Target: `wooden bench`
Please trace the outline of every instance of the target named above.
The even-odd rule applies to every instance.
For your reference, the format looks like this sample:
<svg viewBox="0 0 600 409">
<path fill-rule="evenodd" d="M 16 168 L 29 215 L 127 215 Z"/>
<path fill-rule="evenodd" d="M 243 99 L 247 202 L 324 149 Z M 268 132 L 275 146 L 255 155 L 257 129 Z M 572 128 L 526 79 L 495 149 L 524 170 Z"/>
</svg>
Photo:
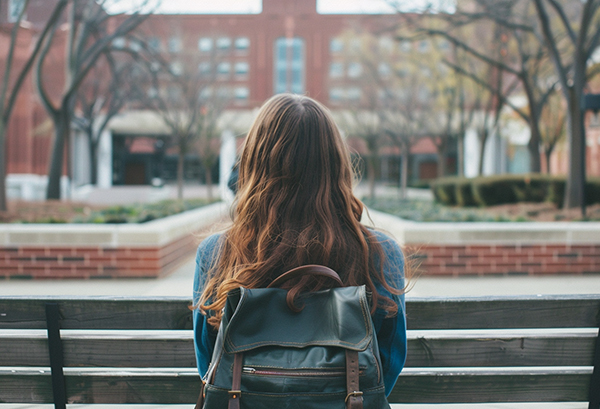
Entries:
<svg viewBox="0 0 600 409">
<path fill-rule="evenodd" d="M 394 403 L 539 402 L 590 402 L 589 408 L 598 408 L 600 401 L 600 344 L 597 340 L 600 317 L 600 295 L 578 296 L 503 297 L 483 298 L 408 298 L 407 309 L 409 331 L 409 348 L 407 364 L 389 400 Z M 197 397 L 199 382 L 193 350 L 192 323 L 188 298 L 124 298 L 102 297 L 56 298 L 0 297 L 0 403 L 55 403 L 57 408 L 64 408 L 66 403 L 194 403 Z"/>
</svg>

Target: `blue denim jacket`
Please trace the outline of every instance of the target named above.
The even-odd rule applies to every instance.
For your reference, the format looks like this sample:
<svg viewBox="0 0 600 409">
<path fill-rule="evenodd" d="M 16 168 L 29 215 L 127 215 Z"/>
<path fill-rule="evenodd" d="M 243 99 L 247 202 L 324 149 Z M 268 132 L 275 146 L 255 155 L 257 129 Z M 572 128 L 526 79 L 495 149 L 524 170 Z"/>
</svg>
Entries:
<svg viewBox="0 0 600 409">
<path fill-rule="evenodd" d="M 403 367 L 406 359 L 407 342 L 406 333 L 405 304 L 404 295 L 392 295 L 378 284 L 377 289 L 380 294 L 387 296 L 398 304 L 399 310 L 396 316 L 387 319 L 385 311 L 377 309 L 373 317 L 373 322 L 377 337 L 382 364 L 386 396 L 390 394 Z M 195 349 L 198 369 L 200 376 L 204 376 L 208 368 L 211 359 L 216 337 L 216 332 L 206 321 L 206 317 L 196 308 L 193 312 Z M 216 260 L 218 254 L 220 234 L 215 234 L 204 240 L 199 246 L 197 251 L 193 293 L 194 306 L 198 303 L 205 281 L 207 272 Z M 404 288 L 404 259 L 400 248 L 396 242 L 381 232 L 373 231 L 374 235 L 383 247 L 385 258 L 383 271 L 389 283 L 393 283 L 398 288 Z"/>
</svg>

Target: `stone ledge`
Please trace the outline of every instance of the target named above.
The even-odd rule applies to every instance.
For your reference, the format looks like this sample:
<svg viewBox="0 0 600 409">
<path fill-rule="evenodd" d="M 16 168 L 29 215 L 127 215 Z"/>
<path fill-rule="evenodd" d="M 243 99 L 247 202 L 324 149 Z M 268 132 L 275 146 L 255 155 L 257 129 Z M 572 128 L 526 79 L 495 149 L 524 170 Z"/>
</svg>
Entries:
<svg viewBox="0 0 600 409">
<path fill-rule="evenodd" d="M 483 223 L 479 222 L 459 223 L 424 223 L 408 221 L 385 213 L 369 210 L 371 221 L 366 218 L 368 225 L 375 226 L 392 235 L 403 246 L 407 258 L 414 261 L 413 267 L 424 274 L 433 276 L 498 275 L 537 275 L 560 274 L 573 275 L 600 274 L 600 223 L 595 222 L 515 223 Z"/>
<path fill-rule="evenodd" d="M 64 225 L 55 224 L 7 225 L 0 233 L 0 278 L 24 278 L 45 279 L 68 278 L 145 278 L 162 276 L 171 273 L 180 263 L 189 259 L 193 254 L 199 240 L 195 237 L 196 233 L 225 218 L 228 213 L 228 204 L 218 203 L 144 224 L 128 225 L 124 224 L 112 225 L 80 224 Z"/>
<path fill-rule="evenodd" d="M 403 245 L 420 244 L 438 244 L 457 245 L 469 243 L 504 244 L 548 244 L 552 243 L 571 244 L 600 244 L 600 222 L 468 222 L 456 223 L 434 222 L 415 222 L 402 219 L 392 215 L 369 209 L 369 213 L 373 222 L 367 225 L 373 225 L 390 233 Z"/>
<path fill-rule="evenodd" d="M 0 234 L 0 247 L 19 247 L 23 246 L 34 247 L 57 247 L 88 246 L 111 247 L 153 247 L 162 246 L 184 235 L 195 232 L 209 225 L 228 214 L 228 207 L 226 203 L 220 202 L 197 209 L 141 224 L 9 224 L 3 225 Z"/>
</svg>

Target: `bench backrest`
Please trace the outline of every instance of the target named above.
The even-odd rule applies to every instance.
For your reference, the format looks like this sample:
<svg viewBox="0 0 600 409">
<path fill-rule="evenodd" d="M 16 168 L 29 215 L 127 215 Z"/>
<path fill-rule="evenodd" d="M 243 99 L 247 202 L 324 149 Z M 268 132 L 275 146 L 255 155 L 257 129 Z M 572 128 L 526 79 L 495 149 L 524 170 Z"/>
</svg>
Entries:
<svg viewBox="0 0 600 409">
<path fill-rule="evenodd" d="M 407 299 L 407 317 L 409 336 L 407 364 L 389 400 L 394 403 L 436 402 L 499 402 L 588 401 L 600 313 L 600 295 L 568 296 Z M 50 341 L 50 350 L 54 351 L 54 385 L 64 383 L 64 400 L 71 403 L 194 403 L 199 389 L 199 378 L 195 368 L 190 301 L 185 298 L 127 298 L 109 297 L 55 298 L 0 297 L 0 402 L 49 403 L 54 400 L 48 337 L 58 338 L 58 329 L 51 326 L 61 326 L 58 347 Z M 56 348 L 62 353 L 63 376 L 56 368 Z"/>
</svg>

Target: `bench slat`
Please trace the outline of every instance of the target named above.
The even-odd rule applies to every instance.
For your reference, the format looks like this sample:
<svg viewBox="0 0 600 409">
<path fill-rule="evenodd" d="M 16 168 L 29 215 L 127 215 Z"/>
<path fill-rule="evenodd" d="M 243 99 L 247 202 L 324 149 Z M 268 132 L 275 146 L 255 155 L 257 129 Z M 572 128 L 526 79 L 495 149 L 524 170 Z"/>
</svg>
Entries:
<svg viewBox="0 0 600 409">
<path fill-rule="evenodd" d="M 0 297 L 0 329 L 42 329 L 46 327 L 45 304 L 49 302 L 57 302 L 60 307 L 62 329 L 192 329 L 192 316 L 188 306 L 192 304 L 190 299 L 185 297 L 132 298 L 116 297 L 91 297 L 81 298 L 47 297 L 32 298 L 22 297 Z"/>
<path fill-rule="evenodd" d="M 469 329 L 492 328 L 577 328 L 592 327 L 597 328 L 600 321 L 600 295 L 582 295 L 576 296 L 505 297 L 500 300 L 489 297 L 457 298 L 433 298 L 413 299 L 407 303 L 407 326 L 411 329 Z"/>
<path fill-rule="evenodd" d="M 586 401 L 591 369 L 586 370 L 563 370 L 553 374 L 544 374 L 534 371 L 521 371 L 516 373 L 502 372 L 497 375 L 487 374 L 479 374 L 475 375 L 467 370 L 445 375 L 431 372 L 407 371 L 401 375 L 389 399 L 390 403 L 434 403 L 519 402 Z M 66 374 L 66 385 L 68 402 L 86 404 L 94 403 L 161 404 L 167 403 L 176 404 L 195 403 L 199 388 L 199 376 L 190 372 L 174 372 L 162 371 L 153 373 L 149 376 L 139 372 L 131 372 L 93 373 L 89 372 L 75 373 L 69 370 Z M 30 403 L 48 403 L 52 401 L 51 383 L 49 374 L 42 374 L 32 371 L 28 374 L 7 374 L 0 369 L 0 402 L 22 402 L 24 395 Z"/>
<path fill-rule="evenodd" d="M 563 330 L 524 334 L 488 331 L 460 336 L 460 332 L 440 331 L 409 332 L 407 367 L 498 366 L 583 366 L 591 364 L 597 330 L 582 330 L 569 334 Z M 191 331 L 161 331 L 153 333 L 140 333 L 126 332 L 126 336 L 111 332 L 106 334 L 96 332 L 89 334 L 63 334 L 63 342 L 65 365 L 71 367 L 195 367 L 193 340 Z M 0 366 L 49 366 L 47 341 L 43 330 L 24 334 L 14 331 L 4 336 L 0 333 Z"/>
<path fill-rule="evenodd" d="M 414 298 L 407 300 L 407 324 L 409 329 L 468 329 L 491 328 L 562 328 L 597 327 L 600 322 L 600 295 L 578 296 L 506 297 L 500 300 L 489 297 L 458 298 Z M 0 329 L 23 328 L 37 329 L 46 327 L 44 305 L 48 302 L 59 302 L 62 317 L 61 328 L 67 329 L 192 329 L 192 318 L 188 307 L 191 301 L 184 297 L 140 298 L 106 297 L 70 298 L 60 297 L 42 297 L 33 299 L 24 297 L 0 297 Z"/>
</svg>

